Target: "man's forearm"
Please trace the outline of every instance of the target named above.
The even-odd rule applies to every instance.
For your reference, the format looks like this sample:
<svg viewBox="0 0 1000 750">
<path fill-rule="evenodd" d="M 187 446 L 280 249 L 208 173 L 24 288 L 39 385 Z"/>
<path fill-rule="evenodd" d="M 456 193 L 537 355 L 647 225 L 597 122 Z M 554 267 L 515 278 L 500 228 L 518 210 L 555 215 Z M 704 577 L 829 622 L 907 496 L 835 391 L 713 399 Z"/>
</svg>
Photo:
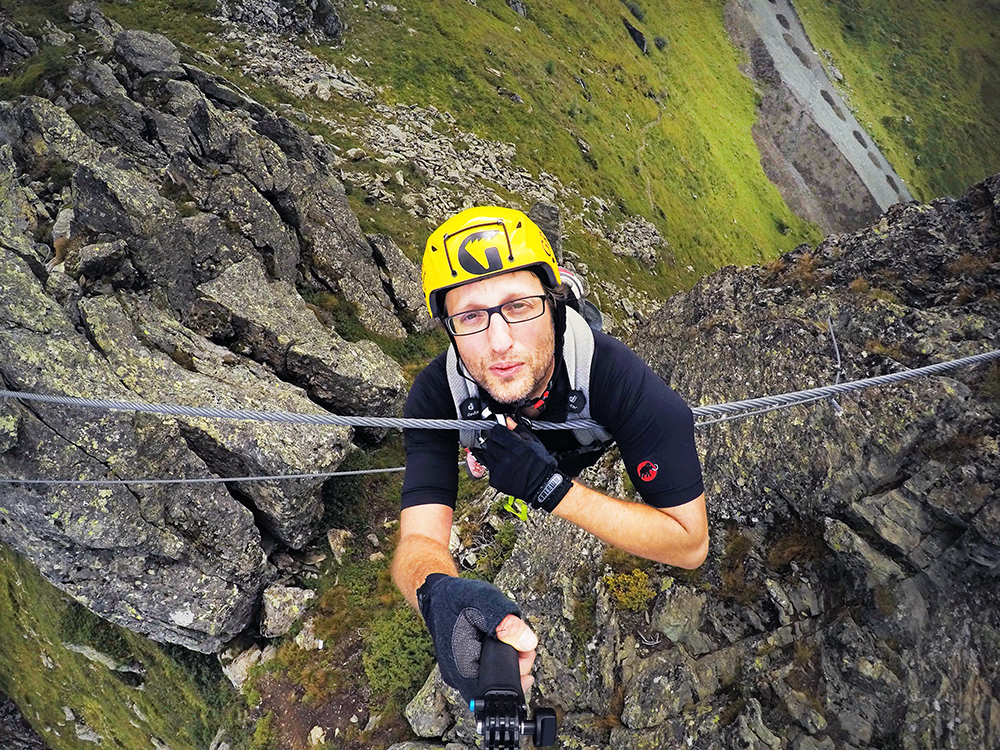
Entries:
<svg viewBox="0 0 1000 750">
<path fill-rule="evenodd" d="M 418 609 L 416 591 L 430 573 L 443 573 L 454 576 L 459 575 L 453 559 L 447 548 L 438 541 L 429 537 L 416 534 L 411 534 L 401 538 L 393 559 L 392 572 L 393 579 L 406 600 L 414 609 Z"/>
<path fill-rule="evenodd" d="M 660 510 L 641 503 L 632 503 L 613 498 L 574 482 L 574 486 L 558 505 L 553 512 L 596 536 L 611 545 L 641 557 L 684 568 L 696 568 L 704 561 L 708 547 L 707 524 L 704 519 L 704 495 L 677 509 Z"/>
</svg>

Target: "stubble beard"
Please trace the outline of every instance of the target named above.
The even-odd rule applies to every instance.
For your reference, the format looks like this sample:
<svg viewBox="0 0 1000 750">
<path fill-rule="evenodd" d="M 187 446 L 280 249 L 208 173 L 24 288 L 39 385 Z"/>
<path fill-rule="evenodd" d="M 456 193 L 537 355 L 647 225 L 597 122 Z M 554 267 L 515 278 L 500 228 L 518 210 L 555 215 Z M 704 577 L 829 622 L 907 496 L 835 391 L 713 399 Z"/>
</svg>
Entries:
<svg viewBox="0 0 1000 750">
<path fill-rule="evenodd" d="M 554 355 L 554 333 L 550 327 L 535 351 L 524 350 L 505 353 L 503 357 L 485 356 L 474 361 L 465 363 L 474 380 L 489 393 L 496 402 L 507 404 L 516 403 L 527 397 L 545 383 Z M 499 379 L 489 371 L 489 366 L 502 359 L 510 359 L 512 355 L 516 359 L 523 361 L 525 365 L 517 375 L 508 379 Z"/>
</svg>

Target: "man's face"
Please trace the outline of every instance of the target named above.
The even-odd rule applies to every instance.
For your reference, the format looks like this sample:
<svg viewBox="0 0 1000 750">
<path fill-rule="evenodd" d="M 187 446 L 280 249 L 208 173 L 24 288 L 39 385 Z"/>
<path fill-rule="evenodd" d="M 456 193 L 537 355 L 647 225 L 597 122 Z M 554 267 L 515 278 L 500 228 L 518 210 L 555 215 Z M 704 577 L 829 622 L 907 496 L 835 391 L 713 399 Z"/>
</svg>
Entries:
<svg viewBox="0 0 1000 750">
<path fill-rule="evenodd" d="M 460 357 L 477 383 L 486 389 L 498 403 L 514 403 L 529 396 L 541 395 L 554 370 L 554 329 L 550 303 L 546 302 L 545 314 L 533 320 L 509 324 L 498 313 L 491 316 L 489 328 L 479 333 L 455 337 Z M 515 271 L 449 290 L 444 298 L 448 315 L 496 306 L 523 297 L 544 294 L 544 288 L 538 277 L 530 271 Z"/>
</svg>

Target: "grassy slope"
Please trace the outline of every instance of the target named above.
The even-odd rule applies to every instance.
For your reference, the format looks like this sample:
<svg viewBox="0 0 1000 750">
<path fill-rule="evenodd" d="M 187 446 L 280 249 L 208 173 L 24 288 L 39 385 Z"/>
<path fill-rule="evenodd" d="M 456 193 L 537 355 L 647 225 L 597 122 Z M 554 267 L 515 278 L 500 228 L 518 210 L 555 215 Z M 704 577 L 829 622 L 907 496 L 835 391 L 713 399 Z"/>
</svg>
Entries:
<svg viewBox="0 0 1000 750">
<path fill-rule="evenodd" d="M 675 262 L 658 265 L 656 277 L 640 278 L 639 268 L 615 260 L 606 244 L 573 234 L 568 245 L 600 274 L 619 278 L 636 274 L 632 283 L 660 298 L 696 280 L 685 268 L 689 263 L 700 273 L 730 263 L 754 263 L 816 236 L 813 229 L 793 216 L 764 174 L 749 130 L 755 118 L 756 92 L 736 68 L 742 60 L 724 33 L 721 2 L 708 0 L 643 4 L 642 22 L 617 0 L 574 3 L 558 0 L 532 2 L 527 20 L 516 15 L 503 0 L 481 0 L 476 7 L 463 0 L 443 0 L 432 3 L 413 3 L 391 15 L 352 7 L 344 10 L 349 27 L 342 49 L 313 49 L 336 64 L 354 68 L 347 57 L 357 55 L 373 63 L 359 72 L 383 88 L 392 102 L 430 104 L 453 113 L 461 127 L 484 137 L 516 142 L 520 158 L 531 171 L 547 170 L 586 194 L 609 200 L 619 218 L 638 213 L 655 222 L 670 243 Z M 643 56 L 626 32 L 623 17 L 645 33 L 650 52 Z M 524 104 L 516 104 L 496 92 L 500 86 L 520 96 Z M 590 154 L 583 154 L 576 139 L 589 143 Z M 661 51 L 654 42 L 657 36 L 668 42 Z M 488 68 L 502 72 L 500 80 Z"/>
<path fill-rule="evenodd" d="M 970 185 L 1000 170 L 1000 3 L 995 0 L 907 0 L 844 0 L 835 4 L 816 0 L 797 0 L 796 5 L 816 48 L 830 50 L 837 66 L 845 76 L 846 94 L 859 117 L 918 199 L 926 201 L 942 195 L 959 195 Z"/>
<path fill-rule="evenodd" d="M 137 635 L 103 621 L 69 599 L 42 578 L 32 566 L 0 544 L 0 689 L 15 701 L 52 750 L 77 750 L 83 743 L 77 738 L 73 723 L 66 720 L 64 706 L 104 737 L 103 748 L 149 748 L 151 735 L 165 741 L 175 750 L 205 750 L 216 732 L 226 722 L 223 706 L 239 712 L 240 704 L 211 658 L 177 649 L 165 649 Z M 144 688 L 130 687 L 125 676 L 64 647 L 66 643 L 90 646 L 120 662 L 142 667 Z M 240 723 L 238 715 L 228 717 L 236 726 Z"/>
</svg>

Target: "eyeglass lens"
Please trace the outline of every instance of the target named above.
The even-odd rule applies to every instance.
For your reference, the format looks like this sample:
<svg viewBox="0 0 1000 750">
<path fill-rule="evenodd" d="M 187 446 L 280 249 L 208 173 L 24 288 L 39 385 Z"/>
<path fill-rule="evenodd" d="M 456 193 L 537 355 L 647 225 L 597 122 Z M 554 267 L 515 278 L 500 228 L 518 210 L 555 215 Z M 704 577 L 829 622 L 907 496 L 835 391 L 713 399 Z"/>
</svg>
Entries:
<svg viewBox="0 0 1000 750">
<path fill-rule="evenodd" d="M 498 312 L 507 323 L 525 322 L 538 317 L 544 312 L 544 296 L 531 296 L 510 301 L 501 305 L 485 309 L 472 310 L 449 316 L 448 322 L 452 332 L 458 335 L 467 335 L 485 330 L 489 327 L 492 314 Z"/>
</svg>

